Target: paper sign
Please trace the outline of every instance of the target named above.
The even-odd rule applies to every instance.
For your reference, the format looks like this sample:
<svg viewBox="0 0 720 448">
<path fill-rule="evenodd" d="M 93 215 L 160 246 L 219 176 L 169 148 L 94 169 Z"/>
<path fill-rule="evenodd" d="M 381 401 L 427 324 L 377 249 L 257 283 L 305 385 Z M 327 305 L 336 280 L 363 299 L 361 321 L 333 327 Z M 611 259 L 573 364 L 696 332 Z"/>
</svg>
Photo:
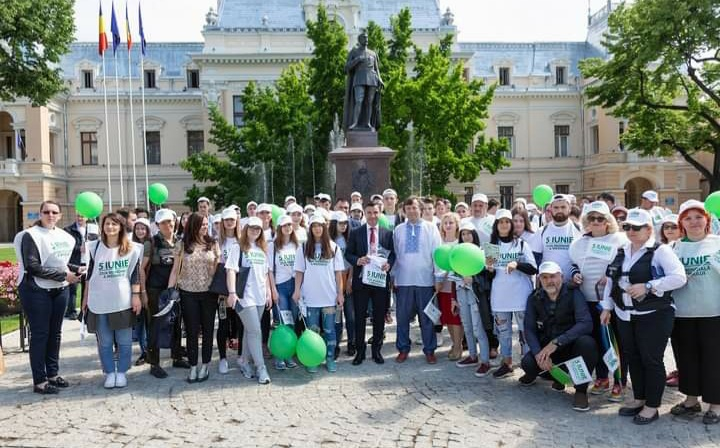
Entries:
<svg viewBox="0 0 720 448">
<path fill-rule="evenodd" d="M 362 278 L 362 283 L 371 286 L 384 288 L 386 285 L 387 273 L 382 270 L 382 268 L 387 262 L 387 258 L 375 256 L 369 256 L 371 262 L 363 267 Z"/>
<path fill-rule="evenodd" d="M 487 258 L 491 258 L 497 260 L 498 260 L 500 253 L 500 246 L 498 245 L 493 244 L 489 243 L 482 243 L 482 248 Z"/>
<path fill-rule="evenodd" d="M 614 347 L 611 346 L 603 356 L 603 360 L 608 368 L 609 372 L 613 372 L 619 368 L 619 361 L 616 353 L 615 352 Z"/>
<path fill-rule="evenodd" d="M 304 298 L 301 297 L 299 303 L 298 302 L 299 310 L 302 316 L 307 317 L 307 306 L 305 303 Z"/>
<path fill-rule="evenodd" d="M 592 378 L 588 369 L 582 357 L 579 356 L 564 363 L 567 367 L 574 384 L 577 385 L 588 383 L 592 381 Z"/>
<path fill-rule="evenodd" d="M 281 320 L 282 324 L 287 325 L 291 325 L 291 326 L 295 324 L 293 316 L 292 311 L 288 310 L 281 310 L 280 313 Z"/>
<path fill-rule="evenodd" d="M 431 320 L 437 326 L 440 322 L 441 310 L 435 305 L 436 293 L 431 300 L 427 304 L 423 311 Z"/>
</svg>

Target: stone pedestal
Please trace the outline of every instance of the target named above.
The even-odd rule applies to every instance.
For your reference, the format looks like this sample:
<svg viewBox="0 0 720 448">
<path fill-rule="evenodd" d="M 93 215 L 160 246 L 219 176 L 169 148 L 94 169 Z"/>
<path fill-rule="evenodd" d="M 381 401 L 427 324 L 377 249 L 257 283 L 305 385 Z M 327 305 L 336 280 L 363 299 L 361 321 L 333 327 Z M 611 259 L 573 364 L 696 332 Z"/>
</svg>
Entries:
<svg viewBox="0 0 720 448">
<path fill-rule="evenodd" d="M 395 154 L 393 150 L 387 147 L 367 146 L 350 147 L 349 142 L 369 141 L 374 138 L 377 143 L 377 134 L 368 132 L 355 132 L 350 131 L 347 136 L 348 146 L 333 150 L 329 155 L 330 161 L 334 163 L 336 172 L 335 197 L 350 200 L 350 194 L 354 191 L 360 192 L 365 200 L 369 199 L 371 195 L 376 193 L 381 194 L 383 190 L 390 187 L 390 163 Z M 351 141 L 350 134 L 366 134 L 364 135 L 354 135 Z"/>
</svg>

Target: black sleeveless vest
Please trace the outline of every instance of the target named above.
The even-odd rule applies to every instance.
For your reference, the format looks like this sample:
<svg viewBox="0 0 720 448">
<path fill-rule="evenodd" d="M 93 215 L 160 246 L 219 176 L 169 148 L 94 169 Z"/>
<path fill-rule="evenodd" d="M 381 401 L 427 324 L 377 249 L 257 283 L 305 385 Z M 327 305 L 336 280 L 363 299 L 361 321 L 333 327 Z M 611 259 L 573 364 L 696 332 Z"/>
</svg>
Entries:
<svg viewBox="0 0 720 448">
<path fill-rule="evenodd" d="M 607 268 L 606 275 L 613 280 L 611 295 L 616 306 L 622 310 L 633 310 L 643 312 L 664 309 L 672 304 L 671 291 L 665 292 L 662 296 L 658 296 L 650 292 L 640 301 L 632 299 L 633 306 L 626 306 L 622 298 L 623 291 L 619 285 L 619 281 L 622 276 L 628 276 L 628 281 L 632 284 L 644 284 L 654 279 L 652 272 L 652 261 L 655 251 L 661 245 L 656 242 L 652 247 L 648 247 L 646 251 L 631 268 L 629 272 L 623 272 L 622 267 L 625 256 L 624 249 L 620 247 L 614 260 Z"/>
</svg>

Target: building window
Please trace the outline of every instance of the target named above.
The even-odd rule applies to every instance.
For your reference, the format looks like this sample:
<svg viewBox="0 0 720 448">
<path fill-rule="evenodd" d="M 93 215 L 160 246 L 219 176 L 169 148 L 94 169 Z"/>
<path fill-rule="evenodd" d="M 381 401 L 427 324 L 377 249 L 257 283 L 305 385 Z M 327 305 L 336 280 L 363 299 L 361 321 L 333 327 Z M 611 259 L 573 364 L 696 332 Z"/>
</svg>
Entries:
<svg viewBox="0 0 720 448">
<path fill-rule="evenodd" d="M 600 141 L 599 132 L 599 125 L 594 125 L 596 126 L 591 126 L 590 131 L 590 143 L 592 154 L 598 154 L 599 152 Z"/>
<path fill-rule="evenodd" d="M 618 126 L 618 130 L 619 140 L 618 147 L 620 151 L 624 151 L 625 149 L 624 144 L 622 140 L 623 135 L 625 132 L 625 122 L 623 121 L 619 121 Z"/>
<path fill-rule="evenodd" d="M 97 132 L 81 132 L 81 143 L 82 161 L 82 165 L 98 165 Z"/>
<path fill-rule="evenodd" d="M 51 132 L 49 134 L 49 151 L 50 163 L 53 164 L 58 164 L 56 147 L 57 145 L 57 136 L 55 133 Z"/>
<path fill-rule="evenodd" d="M 200 87 L 200 85 L 199 70 L 187 70 L 187 87 L 192 89 L 196 89 Z"/>
<path fill-rule="evenodd" d="M 499 84 L 502 86 L 509 86 L 510 84 L 510 68 L 508 67 L 500 67 L 499 72 Z"/>
<path fill-rule="evenodd" d="M 204 131 L 187 131 L 187 145 L 188 157 L 201 152 L 204 150 Z"/>
<path fill-rule="evenodd" d="M 555 157 L 568 157 L 569 153 L 569 143 L 570 125 L 560 125 L 554 127 L 555 141 Z"/>
<path fill-rule="evenodd" d="M 470 186 L 466 186 L 468 187 L 465 187 L 464 201 L 468 204 L 469 204 L 473 201 L 471 201 L 473 194 L 474 196 L 474 187 Z"/>
<path fill-rule="evenodd" d="M 236 94 L 233 98 L 233 122 L 236 127 L 242 127 L 244 124 L 244 106 L 242 100 L 242 96 Z"/>
<path fill-rule="evenodd" d="M 555 193 L 558 194 L 570 194 L 570 186 L 567 184 L 556 184 L 555 187 Z"/>
<path fill-rule="evenodd" d="M 84 89 L 93 89 L 94 87 L 94 74 L 92 70 L 83 70 L 82 73 L 82 85 Z"/>
<path fill-rule="evenodd" d="M 512 209 L 513 202 L 514 202 L 514 186 L 499 186 L 500 198 L 500 207 L 508 210 Z"/>
<path fill-rule="evenodd" d="M 463 78 L 466 82 L 470 82 L 471 78 L 470 73 L 470 69 L 466 67 L 463 70 Z"/>
<path fill-rule="evenodd" d="M 155 70 L 151 69 L 144 71 L 144 87 L 147 88 L 156 88 L 156 74 Z"/>
<path fill-rule="evenodd" d="M 503 139 L 507 140 L 507 149 L 505 153 L 506 157 L 511 158 L 515 158 L 515 150 L 514 127 L 512 126 L 499 126 L 497 129 L 498 135 L 498 139 L 502 140 Z"/>
<path fill-rule="evenodd" d="M 567 67 L 561 66 L 557 67 L 556 67 L 555 71 L 556 77 L 556 84 L 559 85 L 563 85 L 567 83 Z"/>
<path fill-rule="evenodd" d="M 161 154 L 160 135 L 160 131 L 150 131 L 146 133 L 147 155 L 147 164 L 151 165 L 157 165 L 161 164 Z"/>
</svg>

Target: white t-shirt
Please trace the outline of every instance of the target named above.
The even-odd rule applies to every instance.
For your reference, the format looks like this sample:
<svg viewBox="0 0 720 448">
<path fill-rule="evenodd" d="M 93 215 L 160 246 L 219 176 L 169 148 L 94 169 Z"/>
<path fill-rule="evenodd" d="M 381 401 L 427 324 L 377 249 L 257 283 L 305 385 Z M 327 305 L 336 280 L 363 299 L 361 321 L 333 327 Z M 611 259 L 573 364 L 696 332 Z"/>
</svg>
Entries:
<svg viewBox="0 0 720 448">
<path fill-rule="evenodd" d="M 118 253 L 119 247 L 109 248 L 100 241 L 94 241 L 87 247 L 93 260 L 93 270 L 88 281 L 88 307 L 94 314 L 107 314 L 125 310 L 131 308 L 131 286 L 130 281 L 132 274 L 143 255 L 143 248 L 142 244 L 131 242 L 131 251 L 120 257 Z"/>
<path fill-rule="evenodd" d="M 470 223 L 474 226 L 479 237 L 480 243 L 489 243 L 492 232 L 493 225 L 495 220 L 494 216 L 489 214 L 482 218 L 478 218 L 472 217 L 465 218 L 461 221 L 461 225 L 465 223 Z"/>
<path fill-rule="evenodd" d="M 221 248 L 220 258 L 219 263 L 226 263 L 230 253 L 232 247 L 238 244 L 237 238 L 233 236 L 231 237 L 227 237 Z"/>
<path fill-rule="evenodd" d="M 582 234 L 581 230 L 577 229 L 569 219 L 564 226 L 557 226 L 553 221 L 538 231 L 530 244 L 533 252 L 541 253 L 543 262 L 548 261 L 552 261 L 558 264 L 562 269 L 564 282 L 570 281 L 572 264 L 569 254 L 569 249 L 571 244 L 576 238 L 580 238 Z"/>
<path fill-rule="evenodd" d="M 338 291 L 338 287 L 335 276 L 335 272 L 341 272 L 345 270 L 342 252 L 332 240 L 330 243 L 334 256 L 330 259 L 323 259 L 319 257 L 320 248 L 316 246 L 316 257 L 310 260 L 305 258 L 302 245 L 297 249 L 294 268 L 296 272 L 304 273 L 301 292 L 305 302 L 308 307 L 324 307 L 335 306 Z"/>
<path fill-rule="evenodd" d="M 250 267 L 248 278 L 240 304 L 244 307 L 257 306 L 265 306 L 268 292 L 267 285 L 268 275 L 269 269 L 267 255 L 254 242 L 248 251 L 243 253 L 242 260 L 242 267 Z M 238 244 L 232 247 L 226 263 L 226 269 L 231 269 L 235 271 L 239 271 L 240 245 Z"/>
<path fill-rule="evenodd" d="M 598 281 L 605 278 L 607 267 L 616 257 L 618 248 L 623 246 L 628 240 L 623 233 L 617 232 L 600 237 L 583 236 L 574 240 L 569 249 L 569 253 L 572 263 L 577 265 L 583 278 L 583 282 L 580 287 L 583 294 L 588 302 L 595 302 L 601 300 L 604 287 L 595 288 Z M 600 295 L 599 299 L 597 296 L 598 292 Z"/>
<path fill-rule="evenodd" d="M 525 311 L 527 299 L 533 288 L 533 276 L 523 273 L 516 269 L 509 275 L 506 270 L 509 263 L 514 261 L 518 263 L 522 262 L 536 265 L 530 245 L 526 242 L 517 239 L 511 242 L 500 242 L 500 254 L 494 265 L 495 275 L 492 283 L 491 296 L 491 306 L 493 311 L 502 312 Z"/>
<path fill-rule="evenodd" d="M 274 260 L 274 269 L 275 283 L 280 284 L 286 282 L 294 277 L 294 265 L 298 246 L 291 242 L 287 243 L 278 251 L 275 250 L 275 244 L 271 243 L 269 247 L 270 260 Z M 273 266 L 271 263 L 271 271 L 273 270 Z"/>
<path fill-rule="evenodd" d="M 300 226 L 298 228 L 294 229 L 299 244 L 302 244 L 306 242 L 308 238 L 307 230 Z"/>
</svg>

